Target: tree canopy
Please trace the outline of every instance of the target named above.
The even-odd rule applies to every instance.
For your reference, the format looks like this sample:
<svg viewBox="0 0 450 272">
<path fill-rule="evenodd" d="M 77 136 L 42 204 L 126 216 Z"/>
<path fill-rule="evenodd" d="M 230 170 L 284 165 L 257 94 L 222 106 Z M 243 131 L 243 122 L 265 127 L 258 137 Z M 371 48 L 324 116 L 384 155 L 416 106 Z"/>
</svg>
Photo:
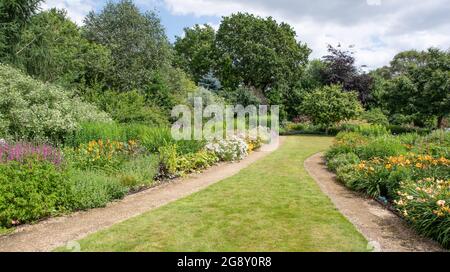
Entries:
<svg viewBox="0 0 450 272">
<path fill-rule="evenodd" d="M 395 57 L 391 65 L 391 73 L 392 79 L 385 84 L 385 90 L 384 99 L 391 114 L 396 114 L 411 115 L 413 120 L 417 122 L 429 118 L 437 118 L 437 127 L 443 127 L 443 118 L 450 113 L 450 52 L 432 48 L 423 52 L 411 51 L 401 53 Z"/>
<path fill-rule="evenodd" d="M 10 62 L 14 61 L 15 51 L 20 38 L 20 34 L 24 27 L 29 23 L 31 16 L 35 14 L 38 10 L 38 8 L 42 0 L 2 0 L 0 3 L 0 61 L 6 62 Z"/>
<path fill-rule="evenodd" d="M 204 24 L 206 25 L 195 25 L 193 28 L 184 28 L 184 37 L 177 37 L 174 46 L 174 48 L 177 54 L 176 61 L 177 65 L 187 71 L 191 76 L 195 82 L 199 82 L 202 78 L 210 73 L 214 63 L 213 56 L 213 50 L 215 38 L 215 30 L 210 25 Z"/>
<path fill-rule="evenodd" d="M 353 92 L 344 91 L 340 85 L 331 85 L 316 89 L 312 92 L 306 94 L 300 107 L 300 111 L 310 117 L 313 123 L 329 127 L 338 122 L 351 119 L 357 117 L 364 110 L 358 99 L 357 93 Z"/>
<path fill-rule="evenodd" d="M 336 48 L 330 45 L 328 49 L 329 53 L 330 54 L 323 57 L 323 58 L 326 65 L 322 72 L 323 83 L 327 85 L 334 84 L 341 84 L 346 91 L 357 91 L 360 101 L 366 105 L 370 97 L 372 86 L 372 78 L 367 74 L 359 70 L 355 64 L 355 59 L 352 52 L 340 49 L 340 46 Z"/>
<path fill-rule="evenodd" d="M 141 13 L 137 6 L 131 0 L 122 0 L 117 3 L 109 2 L 100 13 L 90 12 L 85 19 L 84 35 L 88 40 L 107 47 L 111 51 L 112 61 L 110 75 L 108 79 L 110 86 L 116 90 L 125 91 L 143 87 L 148 84 L 149 79 L 153 76 L 154 72 L 166 65 L 170 65 L 172 60 L 172 54 L 168 40 L 166 36 L 164 28 L 155 12 L 150 12 Z"/>
<path fill-rule="evenodd" d="M 32 17 L 29 24 L 22 33 L 18 44 L 20 49 L 16 55 L 16 63 L 31 75 L 46 82 L 56 82 L 68 87 L 82 87 L 86 85 L 93 85 L 100 81 L 101 82 L 107 75 L 110 63 L 110 51 L 101 45 L 90 42 L 81 36 L 78 26 L 69 19 L 68 19 L 65 11 L 53 9 L 48 11 L 44 11 Z"/>
<path fill-rule="evenodd" d="M 237 13 L 228 17 L 224 17 L 216 36 L 215 45 L 215 70 L 219 78 L 224 86 L 235 88 L 242 84 L 249 87 L 253 87 L 267 95 L 274 89 L 283 84 L 288 84 L 294 81 L 300 76 L 303 69 L 307 62 L 310 50 L 307 46 L 301 43 L 296 41 L 296 32 L 286 23 L 277 23 L 272 17 L 264 18 L 246 13 Z"/>
</svg>

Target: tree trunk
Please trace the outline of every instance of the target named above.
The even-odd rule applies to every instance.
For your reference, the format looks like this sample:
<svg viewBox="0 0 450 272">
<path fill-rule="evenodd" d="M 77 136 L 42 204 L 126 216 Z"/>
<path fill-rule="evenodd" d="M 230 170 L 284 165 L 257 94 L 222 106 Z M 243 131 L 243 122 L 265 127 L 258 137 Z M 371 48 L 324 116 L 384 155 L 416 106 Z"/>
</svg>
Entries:
<svg viewBox="0 0 450 272">
<path fill-rule="evenodd" d="M 439 116 L 438 119 L 437 124 L 439 129 L 443 129 L 444 127 L 444 116 Z"/>
</svg>

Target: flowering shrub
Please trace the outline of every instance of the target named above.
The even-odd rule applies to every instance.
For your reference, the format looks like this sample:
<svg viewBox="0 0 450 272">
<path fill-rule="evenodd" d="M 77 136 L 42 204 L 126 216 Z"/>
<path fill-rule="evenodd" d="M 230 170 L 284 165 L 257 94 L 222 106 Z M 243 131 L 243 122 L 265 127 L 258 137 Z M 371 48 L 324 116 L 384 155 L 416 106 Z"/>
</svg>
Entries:
<svg viewBox="0 0 450 272">
<path fill-rule="evenodd" d="M 245 140 L 241 137 L 235 136 L 231 136 L 230 138 L 218 140 L 214 140 L 207 144 L 205 148 L 210 151 L 216 154 L 219 159 L 223 161 L 234 161 L 241 160 L 247 156 L 248 154 L 249 147 Z"/>
<path fill-rule="evenodd" d="M 42 145 L 34 145 L 30 143 L 21 143 L 9 144 L 5 141 L 3 139 L 0 143 L 0 163 L 5 163 L 11 161 L 15 161 L 23 163 L 26 159 L 30 157 L 34 157 L 39 160 L 46 161 L 50 162 L 56 165 L 60 165 L 62 161 L 62 156 L 60 150 L 44 144 Z"/>
<path fill-rule="evenodd" d="M 82 144 L 76 149 L 69 148 L 64 151 L 66 155 L 72 163 L 75 168 L 84 170 L 88 169 L 117 170 L 120 165 L 127 159 L 137 155 L 140 151 L 139 147 L 136 142 L 131 140 L 127 142 L 120 142 L 107 140 L 107 141 L 100 140 L 96 141 L 92 141 L 87 144 Z"/>
<path fill-rule="evenodd" d="M 105 113 L 100 111 L 93 105 L 83 102 L 80 98 L 74 97 L 72 93 L 65 90 L 55 85 L 45 84 L 26 75 L 13 67 L 0 64 L 0 112 L 1 120 L 0 125 L 4 133 L 23 139 L 48 139 L 58 141 L 77 130 L 81 122 L 101 121 L 110 122 L 111 118 Z"/>
</svg>

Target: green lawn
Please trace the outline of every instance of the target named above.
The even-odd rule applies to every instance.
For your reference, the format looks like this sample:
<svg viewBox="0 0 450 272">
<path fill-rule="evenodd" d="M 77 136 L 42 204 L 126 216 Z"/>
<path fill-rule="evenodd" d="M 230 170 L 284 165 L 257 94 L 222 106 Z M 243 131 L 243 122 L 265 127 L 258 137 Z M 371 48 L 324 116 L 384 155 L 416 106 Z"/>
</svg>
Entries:
<svg viewBox="0 0 450 272">
<path fill-rule="evenodd" d="M 200 192 L 112 227 L 89 236 L 80 241 L 82 251 L 366 251 L 367 243 L 363 237 L 335 208 L 331 202 L 308 175 L 303 167 L 304 160 L 315 153 L 325 150 L 332 143 L 332 138 L 324 137 L 291 136 L 280 149 L 232 177 L 222 181 Z"/>
</svg>

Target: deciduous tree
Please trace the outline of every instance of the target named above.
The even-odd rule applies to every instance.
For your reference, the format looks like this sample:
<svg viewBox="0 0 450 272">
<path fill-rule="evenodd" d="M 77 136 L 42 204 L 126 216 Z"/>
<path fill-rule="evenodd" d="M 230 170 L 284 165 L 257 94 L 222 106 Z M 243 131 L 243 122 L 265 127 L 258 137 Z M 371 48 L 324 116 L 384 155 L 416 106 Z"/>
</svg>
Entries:
<svg viewBox="0 0 450 272">
<path fill-rule="evenodd" d="M 341 121 L 351 119 L 357 117 L 362 111 L 362 106 L 359 102 L 357 92 L 352 92 L 344 91 L 340 85 L 332 85 L 316 89 L 312 92 L 306 94 L 300 107 L 300 111 L 311 118 L 313 123 L 329 127 L 334 124 Z"/>
<path fill-rule="evenodd" d="M 85 37 L 89 40 L 105 46 L 112 52 L 112 63 L 109 81 L 112 87 L 117 90 L 126 91 L 137 89 L 141 89 L 148 84 L 154 73 L 163 67 L 171 64 L 172 60 L 172 53 L 164 28 L 161 24 L 159 17 L 153 12 L 141 13 L 137 6 L 131 0 L 123 0 L 117 3 L 109 2 L 100 13 L 91 12 L 86 16 L 84 29 L 85 31 Z"/>
<path fill-rule="evenodd" d="M 176 64 L 189 73 L 195 82 L 198 82 L 211 71 L 214 62 L 213 57 L 213 49 L 215 38 L 215 30 L 210 25 L 204 24 L 206 25 L 196 25 L 191 28 L 184 28 L 184 37 L 177 37 L 174 46 L 176 53 Z"/>
<path fill-rule="evenodd" d="M 246 13 L 238 13 L 224 18 L 216 35 L 215 48 L 215 56 L 216 60 L 215 71 L 224 86 L 235 89 L 242 84 L 249 87 L 253 87 L 267 96 L 270 96 L 273 91 L 283 84 L 291 84 L 299 78 L 303 69 L 307 62 L 310 50 L 306 45 L 297 41 L 296 33 L 291 26 L 285 23 L 278 23 L 272 17 L 264 18 L 259 17 Z"/>
</svg>

